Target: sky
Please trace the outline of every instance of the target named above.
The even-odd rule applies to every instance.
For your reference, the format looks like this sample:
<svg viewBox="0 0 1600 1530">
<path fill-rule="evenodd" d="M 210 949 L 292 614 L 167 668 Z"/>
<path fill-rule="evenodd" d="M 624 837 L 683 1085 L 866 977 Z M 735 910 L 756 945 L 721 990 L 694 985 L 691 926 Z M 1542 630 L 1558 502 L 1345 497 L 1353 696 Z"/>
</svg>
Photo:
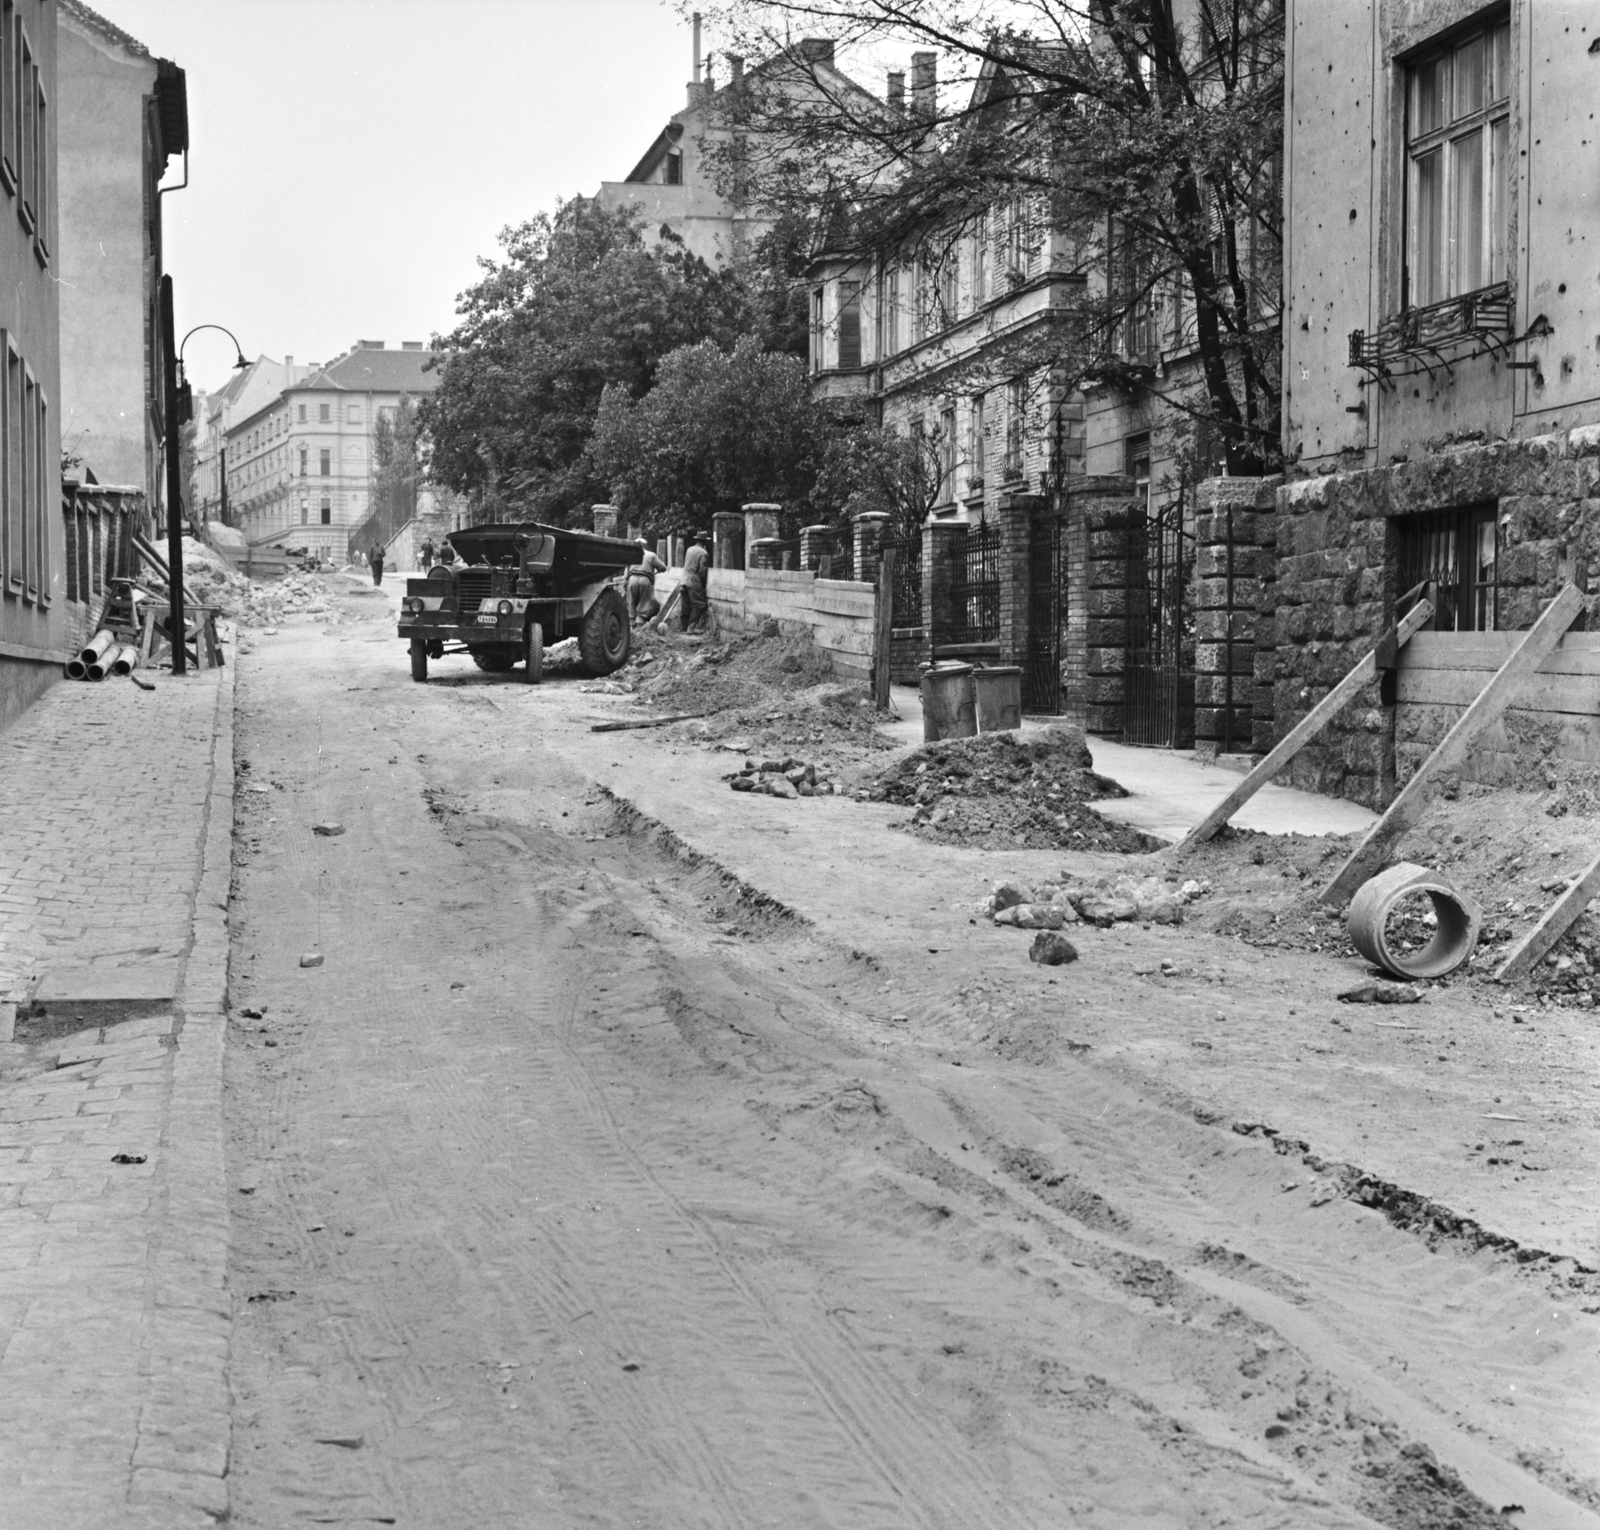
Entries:
<svg viewBox="0 0 1600 1530">
<path fill-rule="evenodd" d="M 499 230 L 626 175 L 684 100 L 693 65 L 690 27 L 661 0 L 87 0 L 103 16 L 186 70 L 190 127 L 189 186 L 164 198 L 165 269 L 173 276 L 179 334 L 203 322 L 232 329 L 247 357 L 293 355 L 298 362 L 331 360 L 361 338 L 424 341 L 453 327 L 457 295 L 478 277 L 477 257 L 496 254 Z M 189 376 L 198 388 L 225 383 L 235 353 L 225 337 L 210 331 L 194 336 L 184 350 Z M 166 184 L 182 180 L 175 161 Z"/>
</svg>

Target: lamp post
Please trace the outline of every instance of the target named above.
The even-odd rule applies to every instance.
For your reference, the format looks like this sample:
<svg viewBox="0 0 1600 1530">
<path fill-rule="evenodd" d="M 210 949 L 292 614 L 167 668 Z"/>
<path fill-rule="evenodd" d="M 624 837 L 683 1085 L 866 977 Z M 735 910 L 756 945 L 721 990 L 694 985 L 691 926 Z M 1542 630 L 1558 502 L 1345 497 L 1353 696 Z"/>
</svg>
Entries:
<svg viewBox="0 0 1600 1530">
<path fill-rule="evenodd" d="M 169 582 L 169 604 L 168 625 L 172 654 L 172 673 L 176 676 L 187 673 L 185 641 L 185 610 L 182 553 L 182 500 L 181 427 L 192 415 L 192 399 L 187 383 L 182 378 L 182 345 L 200 329 L 218 329 L 233 339 L 237 354 L 236 369 L 249 367 L 235 337 L 220 325 L 200 325 L 186 334 L 181 345 L 175 341 L 173 284 L 170 275 L 162 275 L 160 291 L 160 312 L 162 331 Z"/>
</svg>

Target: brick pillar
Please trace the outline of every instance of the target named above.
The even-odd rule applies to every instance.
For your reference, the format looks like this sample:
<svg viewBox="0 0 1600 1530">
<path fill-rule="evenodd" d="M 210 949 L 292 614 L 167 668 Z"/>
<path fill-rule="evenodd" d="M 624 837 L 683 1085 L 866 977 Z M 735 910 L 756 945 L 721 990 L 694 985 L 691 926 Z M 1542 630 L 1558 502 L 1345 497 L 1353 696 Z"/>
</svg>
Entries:
<svg viewBox="0 0 1600 1530">
<path fill-rule="evenodd" d="M 1277 480 L 1216 478 L 1203 481 L 1196 488 L 1196 557 L 1192 591 L 1195 610 L 1196 749 L 1201 753 L 1248 752 L 1254 747 L 1254 711 L 1259 625 L 1264 586 L 1270 586 L 1274 554 L 1271 546 L 1272 508 Z"/>
<path fill-rule="evenodd" d="M 761 538 L 747 544 L 747 568 L 754 570 L 777 570 L 781 568 L 784 550 L 782 543 L 778 538 Z"/>
<path fill-rule="evenodd" d="M 880 545 L 890 518 L 885 512 L 864 512 L 855 517 L 854 579 L 859 582 L 876 583 L 881 561 Z"/>
<path fill-rule="evenodd" d="M 1000 662 L 1009 665 L 1025 665 L 1029 646 L 1029 597 L 1032 521 L 1035 511 L 1042 502 L 1037 496 L 1013 493 L 1000 495 L 996 509 L 1000 528 L 999 570 L 999 624 Z"/>
<path fill-rule="evenodd" d="M 1252 753 L 1267 754 L 1276 744 L 1275 690 L 1277 629 L 1276 612 L 1276 519 L 1269 511 L 1275 510 L 1276 493 L 1272 504 L 1261 513 L 1256 526 L 1264 564 L 1260 579 L 1260 595 L 1256 614 L 1252 698 Z"/>
<path fill-rule="evenodd" d="M 743 538 L 744 516 L 735 512 L 723 511 L 713 513 L 713 531 L 714 567 L 721 569 L 742 569 L 744 565 L 743 552 Z"/>
<path fill-rule="evenodd" d="M 617 536 L 620 519 L 620 512 L 617 506 L 609 504 L 596 504 L 591 506 L 592 529 L 594 534 L 610 537 Z"/>
<path fill-rule="evenodd" d="M 1070 478 L 1065 487 L 1067 587 L 1068 611 L 1064 643 L 1063 712 L 1091 733 L 1117 735 L 1123 731 L 1124 690 L 1128 636 L 1127 574 L 1129 534 L 1139 520 L 1140 510 L 1132 480 L 1110 476 L 1087 476 Z"/>
<path fill-rule="evenodd" d="M 781 508 L 778 504 L 757 502 L 743 505 L 744 539 L 746 567 L 757 567 L 751 560 L 751 552 L 756 542 L 765 539 L 776 539 L 779 533 L 779 513 Z"/>
<path fill-rule="evenodd" d="M 815 572 L 823 555 L 832 551 L 834 534 L 832 528 L 826 525 L 813 525 L 801 529 L 799 566 L 803 570 Z"/>
</svg>

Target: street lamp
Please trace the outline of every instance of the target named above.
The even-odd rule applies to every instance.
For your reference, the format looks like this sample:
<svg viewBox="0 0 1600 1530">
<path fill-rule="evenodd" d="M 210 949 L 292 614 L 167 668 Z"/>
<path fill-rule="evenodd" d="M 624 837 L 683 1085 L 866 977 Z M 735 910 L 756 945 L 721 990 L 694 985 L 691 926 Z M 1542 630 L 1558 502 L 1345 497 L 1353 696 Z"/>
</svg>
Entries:
<svg viewBox="0 0 1600 1530">
<path fill-rule="evenodd" d="M 169 583 L 168 626 L 172 652 L 172 672 L 175 677 L 187 673 L 182 552 L 182 516 L 181 427 L 192 415 L 192 396 L 186 381 L 182 380 L 182 346 L 175 342 L 173 283 L 170 275 L 162 275 L 160 291 L 164 382 L 164 418 L 166 442 L 167 512 Z M 229 335 L 237 351 L 236 369 L 249 367 L 236 338 L 220 325 L 199 325 L 184 336 L 183 344 L 199 330 L 213 328 Z"/>
</svg>

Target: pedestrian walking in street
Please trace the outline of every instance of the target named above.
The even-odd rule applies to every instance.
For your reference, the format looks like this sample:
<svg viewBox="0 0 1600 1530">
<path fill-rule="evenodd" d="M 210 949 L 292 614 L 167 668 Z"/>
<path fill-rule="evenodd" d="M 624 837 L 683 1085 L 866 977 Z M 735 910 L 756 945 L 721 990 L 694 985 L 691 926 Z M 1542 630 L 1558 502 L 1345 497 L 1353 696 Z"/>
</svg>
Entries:
<svg viewBox="0 0 1600 1530">
<path fill-rule="evenodd" d="M 649 547 L 643 536 L 638 541 L 641 552 L 641 562 L 628 570 L 627 589 L 631 623 L 635 625 L 656 615 L 661 608 L 654 594 L 655 574 L 666 570 L 666 564 Z"/>
<path fill-rule="evenodd" d="M 381 586 L 384 568 L 385 554 L 384 549 L 380 543 L 374 543 L 369 552 L 368 560 L 371 567 L 374 586 Z"/>
<path fill-rule="evenodd" d="M 681 583 L 682 592 L 681 615 L 682 631 L 704 631 L 709 617 L 706 581 L 709 558 L 705 543 L 710 539 L 706 533 L 696 532 L 684 560 Z"/>
<path fill-rule="evenodd" d="M 435 551 L 433 542 L 430 538 L 423 541 L 419 553 L 419 569 L 425 572 L 432 566 Z"/>
</svg>

